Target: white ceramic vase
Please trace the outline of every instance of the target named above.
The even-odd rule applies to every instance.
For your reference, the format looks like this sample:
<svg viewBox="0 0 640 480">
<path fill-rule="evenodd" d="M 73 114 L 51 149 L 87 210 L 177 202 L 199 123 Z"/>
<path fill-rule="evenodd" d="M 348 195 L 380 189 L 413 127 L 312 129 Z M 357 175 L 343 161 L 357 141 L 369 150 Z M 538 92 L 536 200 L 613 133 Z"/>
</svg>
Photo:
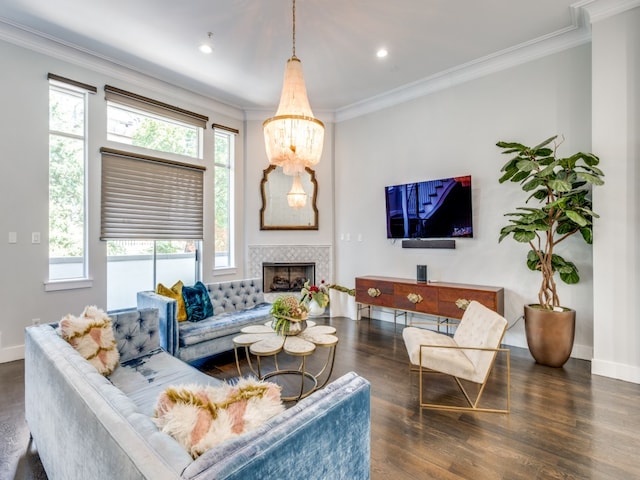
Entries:
<svg viewBox="0 0 640 480">
<path fill-rule="evenodd" d="M 325 311 L 325 307 L 321 307 L 316 300 L 312 299 L 309 302 L 308 306 L 309 310 L 309 316 L 313 317 L 323 315 Z"/>
</svg>

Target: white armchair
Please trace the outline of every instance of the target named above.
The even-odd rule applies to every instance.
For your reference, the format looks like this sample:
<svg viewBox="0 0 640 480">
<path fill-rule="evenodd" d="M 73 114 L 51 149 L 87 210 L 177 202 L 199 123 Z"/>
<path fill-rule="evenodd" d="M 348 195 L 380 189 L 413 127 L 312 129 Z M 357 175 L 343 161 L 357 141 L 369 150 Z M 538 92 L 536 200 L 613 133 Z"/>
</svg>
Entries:
<svg viewBox="0 0 640 480">
<path fill-rule="evenodd" d="M 508 322 L 500 315 L 476 301 L 472 301 L 466 309 L 453 337 L 430 330 L 414 327 L 408 327 L 403 330 L 403 337 L 410 361 L 410 369 L 419 371 L 419 388 L 420 406 L 424 408 L 479 411 L 501 413 L 508 413 L 510 409 L 510 351 L 500 347 Z M 438 373 L 452 376 L 464 395 L 468 406 L 460 406 L 437 403 L 428 403 L 423 400 L 423 376 L 430 373 Z M 505 353 L 506 359 L 506 408 L 481 408 L 479 404 L 499 352 Z M 463 385 L 462 380 L 477 384 L 478 391 L 473 400 Z"/>
</svg>

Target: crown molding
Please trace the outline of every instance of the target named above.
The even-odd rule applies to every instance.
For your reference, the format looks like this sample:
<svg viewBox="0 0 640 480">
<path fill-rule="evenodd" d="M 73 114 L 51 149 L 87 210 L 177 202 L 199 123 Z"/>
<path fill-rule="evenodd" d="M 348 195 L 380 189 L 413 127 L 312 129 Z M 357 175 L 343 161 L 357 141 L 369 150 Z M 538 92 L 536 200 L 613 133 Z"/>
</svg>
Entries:
<svg viewBox="0 0 640 480">
<path fill-rule="evenodd" d="M 572 23 L 569 27 L 515 46 L 500 51 L 438 73 L 429 77 L 403 86 L 385 93 L 337 110 L 334 118 L 337 123 L 370 113 L 418 98 L 497 72 L 568 49 L 590 42 L 591 38 L 590 24 L 586 20 L 584 6 L 594 1 L 587 0 L 571 5 L 571 12 Z"/>
<path fill-rule="evenodd" d="M 49 35 L 12 22 L 6 18 L 0 17 L 0 39 L 21 47 L 31 50 L 68 63 L 73 64 L 144 89 L 154 91 L 172 98 L 195 104 L 202 104 L 203 97 L 211 102 L 210 108 L 216 112 L 234 119 L 243 120 L 245 115 L 240 107 L 228 104 L 214 98 L 211 95 L 181 86 L 176 90 L 176 86 L 149 75 L 135 67 L 96 53 L 74 44 L 68 43 Z"/>
</svg>

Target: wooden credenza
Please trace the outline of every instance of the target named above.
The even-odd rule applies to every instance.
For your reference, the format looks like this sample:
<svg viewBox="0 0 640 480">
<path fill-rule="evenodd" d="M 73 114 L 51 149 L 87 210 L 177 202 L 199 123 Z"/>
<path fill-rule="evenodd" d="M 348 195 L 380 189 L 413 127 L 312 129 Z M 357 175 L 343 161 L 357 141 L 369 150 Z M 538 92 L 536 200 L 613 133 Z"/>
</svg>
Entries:
<svg viewBox="0 0 640 480">
<path fill-rule="evenodd" d="M 504 288 L 498 287 L 440 282 L 426 283 L 419 283 L 414 280 L 380 276 L 365 276 L 356 278 L 356 302 L 361 304 L 382 307 L 410 312 L 422 313 L 452 319 L 460 319 L 465 312 L 456 305 L 458 299 L 475 300 L 500 314 L 504 316 Z M 372 289 L 373 296 L 368 292 Z"/>
</svg>

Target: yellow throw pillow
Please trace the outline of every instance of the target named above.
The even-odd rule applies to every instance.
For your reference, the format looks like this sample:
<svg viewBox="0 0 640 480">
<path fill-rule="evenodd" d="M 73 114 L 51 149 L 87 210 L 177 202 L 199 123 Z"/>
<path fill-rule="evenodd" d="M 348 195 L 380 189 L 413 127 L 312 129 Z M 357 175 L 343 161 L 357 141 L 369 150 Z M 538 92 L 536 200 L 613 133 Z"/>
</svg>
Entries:
<svg viewBox="0 0 640 480">
<path fill-rule="evenodd" d="M 179 280 L 170 288 L 165 287 L 163 284 L 159 283 L 157 286 L 156 293 L 176 300 L 177 304 L 177 321 L 183 321 L 187 320 L 187 316 L 185 304 L 182 294 L 183 282 Z"/>
</svg>

